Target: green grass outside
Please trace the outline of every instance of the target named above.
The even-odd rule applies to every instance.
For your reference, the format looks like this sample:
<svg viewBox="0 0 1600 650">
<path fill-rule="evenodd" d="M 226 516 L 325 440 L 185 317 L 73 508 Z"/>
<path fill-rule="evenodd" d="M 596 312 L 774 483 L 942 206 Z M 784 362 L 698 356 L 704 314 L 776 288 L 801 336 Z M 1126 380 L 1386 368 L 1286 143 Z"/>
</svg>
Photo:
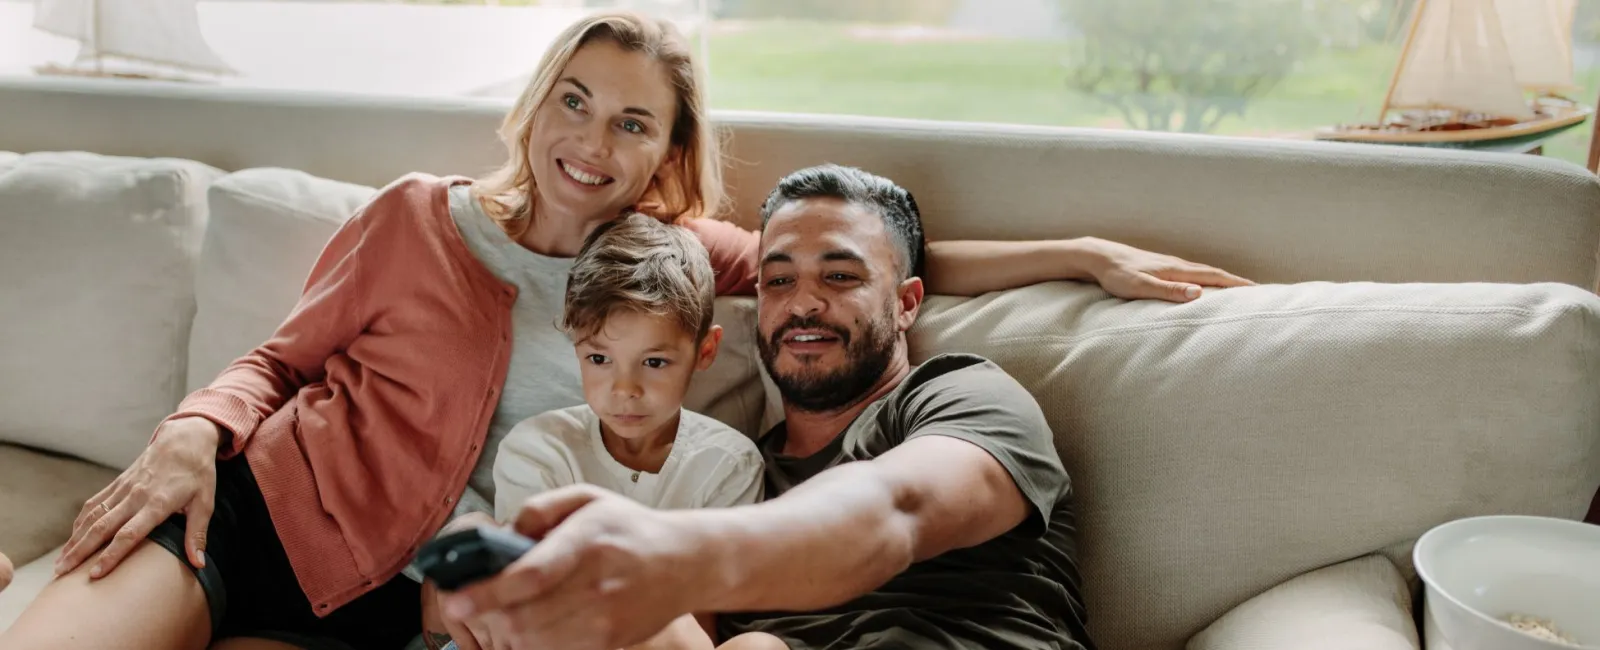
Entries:
<svg viewBox="0 0 1600 650">
<path fill-rule="evenodd" d="M 889 42 L 878 38 L 859 38 L 837 24 L 753 23 L 742 29 L 719 28 L 711 38 L 712 103 L 716 108 L 806 112 L 1049 125 L 1124 128 L 1125 123 L 1114 109 L 1067 89 L 1062 62 L 1069 49 L 1059 41 L 977 40 Z M 1215 133 L 1226 135 L 1271 135 L 1291 137 L 1323 125 L 1374 119 L 1392 71 L 1398 48 L 1374 45 L 1358 49 L 1328 49 L 1300 62 L 1296 71 L 1270 92 L 1252 101 L 1244 116 L 1225 119 Z M 1561 135 L 1546 146 L 1546 155 L 1581 164 L 1586 162 L 1590 124 Z M 1587 69 L 1579 74 L 1584 90 L 1575 97 L 1589 103 L 1600 89 L 1600 69 Z"/>
</svg>

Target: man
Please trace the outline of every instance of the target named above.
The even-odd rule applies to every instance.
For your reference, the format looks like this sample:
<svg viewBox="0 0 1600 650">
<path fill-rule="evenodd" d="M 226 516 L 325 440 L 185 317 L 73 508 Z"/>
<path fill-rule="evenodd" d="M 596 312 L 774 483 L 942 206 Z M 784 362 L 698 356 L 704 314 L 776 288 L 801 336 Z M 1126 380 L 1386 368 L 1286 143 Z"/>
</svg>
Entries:
<svg viewBox="0 0 1600 650">
<path fill-rule="evenodd" d="M 731 509 L 657 512 L 593 488 L 575 487 L 531 499 L 521 512 L 515 527 L 541 542 L 507 571 L 445 601 L 450 614 L 477 618 L 513 647 L 610 650 L 644 640 L 684 612 L 718 612 L 721 636 L 768 633 L 794 648 L 1090 648 L 1076 567 L 1069 482 L 1052 444 L 1052 435 L 1036 402 L 1018 383 L 989 361 L 970 355 L 943 355 L 912 368 L 905 340 L 924 298 L 921 278 L 923 239 L 917 206 L 908 192 L 885 179 L 851 168 L 825 166 L 801 170 L 783 179 L 763 206 L 758 337 L 762 360 L 782 395 L 786 420 L 760 440 L 767 465 L 765 502 Z"/>
</svg>

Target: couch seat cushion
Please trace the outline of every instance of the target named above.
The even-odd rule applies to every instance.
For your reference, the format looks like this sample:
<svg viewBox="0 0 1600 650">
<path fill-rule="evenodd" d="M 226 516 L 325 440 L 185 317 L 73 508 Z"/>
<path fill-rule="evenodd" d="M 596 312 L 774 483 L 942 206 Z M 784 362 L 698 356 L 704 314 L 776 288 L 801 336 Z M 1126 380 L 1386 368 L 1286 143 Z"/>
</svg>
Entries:
<svg viewBox="0 0 1600 650">
<path fill-rule="evenodd" d="M 0 551 L 5 554 L 20 568 L 70 538 L 72 524 L 85 502 L 117 476 L 117 471 L 79 460 L 7 444 L 0 444 Z"/>
</svg>

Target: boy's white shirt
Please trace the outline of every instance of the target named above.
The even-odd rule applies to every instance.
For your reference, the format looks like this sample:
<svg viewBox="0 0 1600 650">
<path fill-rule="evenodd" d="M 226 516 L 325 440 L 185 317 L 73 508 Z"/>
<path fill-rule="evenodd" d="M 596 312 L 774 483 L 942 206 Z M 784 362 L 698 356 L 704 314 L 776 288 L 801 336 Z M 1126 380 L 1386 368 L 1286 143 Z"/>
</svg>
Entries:
<svg viewBox="0 0 1600 650">
<path fill-rule="evenodd" d="M 660 509 L 724 507 L 757 502 L 762 494 L 763 462 L 758 446 L 747 436 L 712 418 L 682 409 L 676 438 L 660 473 L 639 472 L 622 465 L 606 449 L 601 437 L 599 418 L 587 404 L 544 413 L 517 424 L 502 440 L 493 469 L 495 489 L 495 520 L 506 523 L 526 499 L 542 491 L 585 482 L 626 496 L 644 505 Z"/>
</svg>

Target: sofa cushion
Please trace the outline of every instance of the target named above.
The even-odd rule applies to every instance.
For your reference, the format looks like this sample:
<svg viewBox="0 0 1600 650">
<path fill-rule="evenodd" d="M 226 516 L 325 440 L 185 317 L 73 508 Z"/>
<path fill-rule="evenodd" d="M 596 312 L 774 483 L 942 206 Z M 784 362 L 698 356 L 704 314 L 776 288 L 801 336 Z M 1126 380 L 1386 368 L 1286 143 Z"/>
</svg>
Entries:
<svg viewBox="0 0 1600 650">
<path fill-rule="evenodd" d="M 194 307 L 193 286 L 194 263 L 206 217 L 205 186 L 221 172 L 198 163 L 177 160 L 122 158 L 83 153 L 30 153 L 0 161 L 0 277 L 7 279 L 0 286 L 0 346 L 0 439 L 69 454 L 113 467 L 126 466 L 146 444 L 156 423 L 169 414 L 183 394 L 187 344 Z"/>
<path fill-rule="evenodd" d="M 1370 555 L 1301 575 L 1241 604 L 1190 640 L 1186 650 L 1418 650 L 1420 641 L 1412 616 L 1410 587 L 1392 562 L 1382 556 Z"/>
<path fill-rule="evenodd" d="M 267 340 L 296 304 L 310 269 L 325 243 L 353 212 L 376 192 L 373 188 L 323 179 L 295 170 L 263 168 L 238 171 L 220 178 L 209 187 L 210 216 L 196 282 L 196 314 L 189 344 L 188 393 L 208 385 L 230 362 Z"/>
<path fill-rule="evenodd" d="M 0 443 L 0 553 L 7 555 L 18 568 L 45 554 L 49 549 L 62 544 L 70 537 L 73 522 L 87 500 L 98 492 L 117 476 L 116 471 L 84 461 Z"/>
<path fill-rule="evenodd" d="M 1079 501 L 1080 559 L 1091 626 L 1105 650 L 1180 648 L 1193 634 L 1242 601 L 1303 572 L 1381 549 L 1410 576 L 1409 547 L 1429 527 L 1457 517 L 1499 512 L 1580 518 L 1600 476 L 1600 297 L 1569 285 L 1404 285 L 1307 283 L 1216 290 L 1189 304 L 1108 299 L 1097 287 L 1052 283 L 970 299 L 932 296 L 911 335 L 913 361 L 946 351 L 967 351 L 991 357 L 1032 391 L 1046 412 Z"/>
<path fill-rule="evenodd" d="M 266 340 L 294 307 L 311 266 L 334 231 L 374 194 L 374 188 L 323 179 L 295 170 L 264 168 L 238 171 L 216 181 L 210 189 L 211 217 L 202 254 L 197 292 L 198 308 L 191 340 L 188 387 L 191 391 L 207 385 L 227 364 Z M 760 369 L 752 336 L 754 329 L 754 301 L 748 298 L 718 298 L 714 316 L 725 332 L 717 360 L 707 371 L 697 374 L 685 399 L 686 407 L 717 418 L 752 436 L 759 430 L 767 398 L 757 377 Z"/>
</svg>

